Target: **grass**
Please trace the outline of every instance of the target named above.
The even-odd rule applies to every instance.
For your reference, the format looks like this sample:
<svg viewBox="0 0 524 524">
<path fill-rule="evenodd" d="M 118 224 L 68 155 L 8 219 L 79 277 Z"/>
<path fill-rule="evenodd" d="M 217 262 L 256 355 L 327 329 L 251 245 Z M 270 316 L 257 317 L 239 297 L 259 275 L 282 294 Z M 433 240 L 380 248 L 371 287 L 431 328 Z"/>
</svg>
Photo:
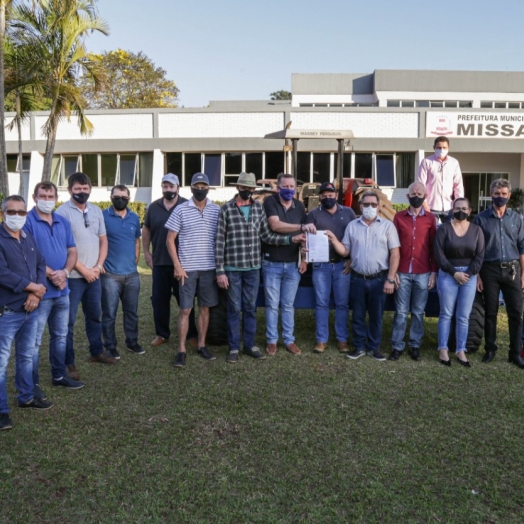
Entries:
<svg viewBox="0 0 524 524">
<path fill-rule="evenodd" d="M 524 426 L 523 373 L 504 359 L 507 342 L 506 317 L 501 313 L 501 349 L 496 360 L 488 366 L 480 363 L 480 355 L 471 355 L 472 369 L 464 369 L 455 363 L 449 368 L 439 365 L 436 350 L 436 319 L 429 319 L 421 363 L 404 356 L 397 363 L 380 363 L 366 357 L 354 362 L 340 356 L 333 344 L 324 355 L 314 355 L 314 312 L 297 309 L 297 341 L 304 354 L 296 358 L 279 348 L 276 357 L 260 362 L 241 355 L 238 365 L 226 365 L 226 347 L 212 347 L 219 359 L 208 363 L 190 351 L 185 370 L 173 369 L 174 342 L 156 349 L 148 347 L 154 335 L 149 299 L 151 274 L 142 268 L 141 341 L 148 351 L 140 357 L 122 350 L 118 367 L 87 364 L 87 346 L 80 319 L 76 335 L 78 367 L 87 386 L 78 392 L 51 388 L 47 349 L 42 351 L 41 368 L 42 384 L 55 405 L 45 414 L 12 408 L 13 430 L 0 434 L 0 523 L 179 523 L 236 522 L 271 523 L 289 522 L 438 523 L 522 523 L 524 516 L 521 488 L 524 459 L 521 451 Z M 392 314 L 387 312 L 382 350 L 388 352 Z M 9 383 L 10 405 L 16 405 L 11 362 Z M 264 344 L 263 313 L 259 312 L 258 342 Z M 119 318 L 119 339 L 124 342 Z M 172 316 L 175 330 L 176 306 Z"/>
</svg>

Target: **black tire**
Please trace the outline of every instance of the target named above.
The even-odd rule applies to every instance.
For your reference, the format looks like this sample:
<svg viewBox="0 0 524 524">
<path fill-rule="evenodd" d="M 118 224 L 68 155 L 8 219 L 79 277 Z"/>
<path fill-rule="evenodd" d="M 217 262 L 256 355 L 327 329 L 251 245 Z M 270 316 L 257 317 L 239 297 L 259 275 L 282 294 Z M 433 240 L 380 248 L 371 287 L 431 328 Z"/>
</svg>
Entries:
<svg viewBox="0 0 524 524">
<path fill-rule="evenodd" d="M 466 343 L 466 348 L 469 353 L 477 352 L 480 347 L 484 334 L 484 303 L 482 294 L 477 292 L 473 304 L 471 313 L 469 319 L 469 326 L 468 337 Z M 450 352 L 454 352 L 456 349 L 455 326 L 456 326 L 455 318 L 453 318 L 451 324 L 450 336 L 449 338 L 448 347 Z"/>
<path fill-rule="evenodd" d="M 209 324 L 206 339 L 207 342 L 212 345 L 228 345 L 227 324 L 227 291 L 220 288 L 218 290 L 219 302 L 217 306 L 210 308 L 210 313 Z"/>
</svg>

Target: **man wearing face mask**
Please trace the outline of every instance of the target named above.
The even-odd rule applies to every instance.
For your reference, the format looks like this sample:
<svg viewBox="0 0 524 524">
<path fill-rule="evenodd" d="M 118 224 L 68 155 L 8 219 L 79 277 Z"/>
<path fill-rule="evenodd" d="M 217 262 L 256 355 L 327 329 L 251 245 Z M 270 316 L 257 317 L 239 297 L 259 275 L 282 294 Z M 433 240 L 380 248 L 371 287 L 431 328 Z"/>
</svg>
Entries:
<svg viewBox="0 0 524 524">
<path fill-rule="evenodd" d="M 70 303 L 69 322 L 66 349 L 66 363 L 68 376 L 75 380 L 79 380 L 79 375 L 75 364 L 74 331 L 78 309 L 81 302 L 85 320 L 85 329 L 89 344 L 90 357 L 88 362 L 106 364 L 116 364 L 117 360 L 104 354 L 102 339 L 101 306 L 101 286 L 100 277 L 107 254 L 108 245 L 104 220 L 101 209 L 97 206 L 87 202 L 91 193 L 91 180 L 86 174 L 79 172 L 71 175 L 68 179 L 68 189 L 71 197 L 70 201 L 65 203 L 57 209 L 56 213 L 69 220 L 78 253 L 76 264 L 69 277 Z"/>
<path fill-rule="evenodd" d="M 145 261 L 152 270 L 152 294 L 151 298 L 156 335 L 155 339 L 151 342 L 151 346 L 157 347 L 167 342 L 170 336 L 170 325 L 171 299 L 173 295 L 180 307 L 179 281 L 174 277 L 174 267 L 166 243 L 168 231 L 165 225 L 176 208 L 187 200 L 178 194 L 180 182 L 177 175 L 168 172 L 162 179 L 162 197 L 149 205 L 142 230 L 142 242 Z M 196 348 L 198 335 L 195 323 L 194 311 L 192 309 L 189 319 L 189 324 L 187 337 L 191 346 Z"/>
<path fill-rule="evenodd" d="M 393 222 L 398 232 L 400 243 L 400 262 L 396 277 L 395 310 L 392 333 L 392 351 L 388 359 L 394 361 L 399 359 L 405 347 L 404 339 L 408 316 L 411 309 L 411 321 L 409 341 L 409 346 L 411 358 L 416 361 L 420 360 L 420 349 L 424 332 L 424 312 L 428 297 L 428 291 L 435 286 L 437 267 L 434 255 L 433 248 L 436 231 L 436 221 L 434 216 L 431 212 L 424 210 L 423 204 L 425 200 L 426 192 L 425 186 L 419 182 L 414 182 L 409 186 L 407 197 L 410 205 L 407 210 L 397 212 Z"/>
<path fill-rule="evenodd" d="M 43 410 L 51 408 L 52 404 L 36 397 L 34 393 L 33 370 L 33 349 L 35 344 L 38 319 L 36 310 L 46 291 L 46 269 L 45 262 L 31 234 L 22 230 L 25 224 L 27 212 L 24 199 L 20 196 L 14 195 L 5 198 L 2 203 L 0 215 L 3 223 L 0 227 L 0 398 L 0 431 L 12 428 L 7 397 L 7 369 L 13 341 L 15 342 L 16 362 L 16 386 L 19 393 L 18 401 L 19 407 Z"/>
<path fill-rule="evenodd" d="M 138 215 L 127 208 L 130 198 L 129 189 L 124 185 L 117 185 L 111 189 L 111 198 L 112 206 L 103 212 L 108 241 L 108 254 L 104 264 L 105 272 L 101 275 L 102 289 L 102 328 L 105 348 L 108 355 L 116 359 L 121 359 L 117 349 L 115 326 L 119 300 L 122 302 L 125 341 L 127 349 L 134 354 L 142 354 L 146 351 L 138 344 L 138 303 L 140 288 L 140 279 L 137 270 L 137 265 L 140 254 L 140 221 Z"/>
<path fill-rule="evenodd" d="M 421 162 L 417 176 L 417 180 L 425 185 L 427 193 L 424 209 L 431 212 L 444 223 L 452 220 L 451 210 L 455 199 L 464 197 L 464 191 L 462 175 L 459 163 L 455 158 L 449 156 L 449 141 L 447 137 L 442 136 L 436 138 L 434 142 L 434 149 L 435 153 Z"/>
<path fill-rule="evenodd" d="M 379 198 L 375 192 L 369 190 L 362 193 L 360 200 L 362 215 L 359 219 L 349 223 L 341 243 L 332 232 L 328 232 L 329 239 L 337 253 L 343 257 L 351 256 L 351 294 L 353 342 L 356 348 L 346 356 L 351 359 L 357 359 L 366 354 L 379 361 L 386 361 L 380 350 L 382 331 L 382 320 L 385 303 L 385 294 L 393 294 L 395 288 L 396 274 L 399 263 L 399 251 L 400 241 L 395 227 L 391 221 L 378 216 Z M 366 312 L 368 316 L 368 324 L 366 327 Z"/>
<path fill-rule="evenodd" d="M 57 201 L 57 188 L 52 182 L 39 182 L 35 187 L 33 198 L 35 205 L 28 215 L 25 230 L 32 234 L 46 263 L 47 290 L 37 310 L 38 322 L 36 341 L 33 356 L 33 378 L 35 386 L 35 396 L 43 400 L 46 396 L 41 389 L 38 371 L 39 363 L 39 351 L 46 325 L 49 330 L 49 357 L 51 365 L 52 384 L 70 389 L 81 389 L 84 384 L 66 375 L 66 350 L 70 307 L 68 279 L 77 261 L 77 250 L 69 221 L 53 211 Z"/>
<path fill-rule="evenodd" d="M 346 266 L 346 260 L 337 253 L 334 247 L 330 245 L 329 253 L 330 261 L 321 263 L 313 263 L 313 286 L 315 294 L 316 342 L 314 353 L 323 353 L 328 346 L 329 332 L 329 306 L 331 293 L 333 293 L 335 304 L 335 327 L 338 349 L 340 353 L 347 353 L 349 349 L 347 343 L 349 335 L 348 321 L 349 311 L 350 276 Z M 337 192 L 335 186 L 329 182 L 325 182 L 319 187 L 320 201 L 320 207 L 309 212 L 306 219 L 306 224 L 313 224 L 317 230 L 323 231 L 327 234 L 331 233 L 336 240 L 341 241 L 348 224 L 357 218 L 354 212 L 351 208 L 341 206 L 337 202 Z"/>
<path fill-rule="evenodd" d="M 524 361 L 520 355 L 521 347 L 522 318 L 524 280 L 524 226 L 520 214 L 506 207 L 511 195 L 511 186 L 508 180 L 496 179 L 491 183 L 490 190 L 493 205 L 476 216 L 473 222 L 481 227 L 485 240 L 485 249 L 484 260 L 477 281 L 477 289 L 483 293 L 485 305 L 485 354 L 482 361 L 489 364 L 495 357 L 498 347 L 496 343 L 499 294 L 502 290 L 508 319 L 510 346 L 508 360 L 519 368 L 524 370 Z"/>
<path fill-rule="evenodd" d="M 214 252 L 220 207 L 207 198 L 209 190 L 209 179 L 205 173 L 195 173 L 191 181 L 191 190 L 193 197 L 176 208 L 165 225 L 168 230 L 167 239 L 167 247 L 174 266 L 174 276 L 180 284 L 180 310 L 178 320 L 178 329 L 179 349 L 174 362 L 175 367 L 184 367 L 186 356 L 186 339 L 188 331 L 189 318 L 196 297 L 198 297 L 199 310 L 198 325 L 198 346 L 197 353 L 209 362 L 216 358 L 206 346 L 206 337 L 209 321 L 209 308 L 218 304 L 218 291 L 216 281 L 216 269 Z"/>
<path fill-rule="evenodd" d="M 308 265 L 304 262 L 300 263 L 299 244 L 292 244 L 285 246 L 274 246 L 263 242 L 262 247 L 262 273 L 264 282 L 267 348 L 267 354 L 272 356 L 276 355 L 278 336 L 278 312 L 281 307 L 282 323 L 282 336 L 286 349 L 293 354 L 298 355 L 302 352 L 295 343 L 294 330 L 294 303 L 301 276 L 306 270 Z M 306 216 L 304 204 L 295 198 L 296 190 L 296 183 L 294 177 L 289 174 L 279 174 L 277 178 L 278 193 L 267 197 L 264 202 L 264 207 L 270 227 L 274 232 L 282 234 L 299 234 L 303 232 L 317 233 L 314 224 L 304 224 Z"/>
</svg>

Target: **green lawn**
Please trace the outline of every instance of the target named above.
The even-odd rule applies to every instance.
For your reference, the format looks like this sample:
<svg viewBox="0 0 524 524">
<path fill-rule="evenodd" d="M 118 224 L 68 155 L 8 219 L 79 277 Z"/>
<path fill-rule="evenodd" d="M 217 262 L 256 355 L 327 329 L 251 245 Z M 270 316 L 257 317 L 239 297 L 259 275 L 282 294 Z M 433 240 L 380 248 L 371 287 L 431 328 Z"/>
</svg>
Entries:
<svg viewBox="0 0 524 524">
<path fill-rule="evenodd" d="M 38 413 L 17 409 L 11 362 L 9 388 L 14 428 L 0 434 L 0 522 L 33 523 L 329 522 L 398 523 L 523 523 L 524 507 L 522 500 L 524 413 L 522 372 L 506 362 L 504 349 L 491 366 L 481 364 L 479 354 L 471 355 L 472 369 L 439 366 L 436 349 L 436 319 L 428 319 L 426 342 L 420 363 L 403 356 L 399 362 L 378 363 L 367 356 L 354 362 L 340 356 L 333 344 L 324 355 L 314 355 L 314 312 L 297 310 L 297 342 L 304 352 L 297 358 L 279 349 L 276 357 L 259 362 L 241 355 L 238 365 L 226 365 L 226 347 L 212 347 L 219 359 L 208 363 L 190 351 L 185 370 L 173 369 L 174 341 L 155 350 L 148 346 L 154 335 L 149 299 L 151 274 L 142 269 L 141 341 L 148 352 L 140 357 L 124 350 L 118 367 L 87 364 L 87 345 L 80 320 L 77 331 L 77 363 L 86 387 L 78 392 L 51 388 L 46 347 L 41 361 L 42 384 L 55 405 L 49 412 Z M 391 318 L 388 312 L 382 350 L 388 354 Z M 258 344 L 265 346 L 263 312 L 259 312 Z M 502 344 L 507 347 L 507 330 L 502 329 Z"/>
</svg>

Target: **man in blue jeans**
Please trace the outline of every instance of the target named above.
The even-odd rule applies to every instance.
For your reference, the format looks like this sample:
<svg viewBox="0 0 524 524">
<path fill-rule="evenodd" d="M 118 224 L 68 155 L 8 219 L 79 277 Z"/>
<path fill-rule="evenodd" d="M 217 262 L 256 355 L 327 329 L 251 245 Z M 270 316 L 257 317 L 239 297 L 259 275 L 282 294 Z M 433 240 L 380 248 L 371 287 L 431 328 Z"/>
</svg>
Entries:
<svg viewBox="0 0 524 524">
<path fill-rule="evenodd" d="M 43 410 L 51 408 L 53 404 L 34 397 L 33 368 L 33 349 L 35 344 L 37 325 L 37 315 L 35 311 L 45 293 L 45 263 L 31 234 L 22 230 L 26 220 L 27 213 L 24 199 L 17 195 L 4 198 L 0 215 L 3 223 L 0 227 L 0 398 L 0 431 L 12 428 L 7 397 L 7 370 L 13 339 L 15 343 L 16 365 L 16 385 L 18 392 L 18 406 Z"/>
<path fill-rule="evenodd" d="M 130 198 L 129 189 L 124 185 L 117 185 L 111 189 L 111 207 L 103 211 L 104 219 L 108 242 L 108 253 L 104 265 L 105 272 L 101 275 L 102 291 L 102 328 L 105 348 L 108 355 L 116 359 L 121 359 L 117 349 L 117 342 L 115 328 L 119 299 L 122 303 L 124 332 L 126 347 L 131 352 L 137 354 L 145 354 L 144 349 L 138 344 L 138 303 L 140 288 L 140 279 L 137 269 L 137 265 L 140 254 L 140 221 L 138 215 L 127 208 Z"/>
<path fill-rule="evenodd" d="M 70 300 L 70 308 L 67 341 L 66 346 L 66 367 L 68 376 L 79 381 L 79 374 L 75 364 L 74 337 L 74 327 L 76 322 L 78 307 L 81 302 L 85 318 L 85 331 L 89 341 L 90 363 L 117 364 L 117 360 L 104 354 L 102 339 L 101 306 L 101 286 L 100 277 L 107 254 L 108 245 L 104 220 L 101 209 L 97 206 L 87 202 L 91 192 L 91 179 L 83 173 L 79 172 L 71 175 L 68 180 L 68 190 L 72 198 L 55 211 L 69 220 L 77 248 L 78 256 L 75 268 L 71 273 L 69 278 Z"/>
<path fill-rule="evenodd" d="M 329 239 L 338 254 L 343 257 L 351 256 L 351 296 L 353 341 L 355 348 L 347 357 L 356 360 L 367 353 L 378 361 L 386 361 L 380 350 L 382 331 L 382 321 L 386 294 L 393 294 L 395 287 L 395 279 L 399 261 L 399 238 L 395 227 L 391 221 L 378 216 L 379 198 L 375 192 L 369 190 L 362 193 L 360 200 L 362 216 L 348 225 L 341 243 L 332 232 L 328 232 Z M 368 324 L 366 327 L 366 312 L 368 316 Z"/>
<path fill-rule="evenodd" d="M 348 323 L 349 309 L 350 275 L 346 265 L 346 260 L 337 253 L 331 244 L 329 251 L 329 262 L 313 263 L 313 284 L 315 295 L 316 338 L 315 353 L 323 353 L 328 346 L 329 334 L 329 309 L 331 293 L 333 294 L 335 305 L 335 328 L 338 350 L 342 353 L 347 353 L 349 349 L 347 344 L 349 333 Z M 320 233 L 330 231 L 338 241 L 342 240 L 347 225 L 357 217 L 352 209 L 337 204 L 338 193 L 334 185 L 329 182 L 325 182 L 319 187 L 320 201 L 320 206 L 316 209 L 309 212 L 306 219 L 306 224 L 313 224 Z"/>
<path fill-rule="evenodd" d="M 69 314 L 69 297 L 68 278 L 77 261 L 77 250 L 68 220 L 53 211 L 57 200 L 57 188 L 52 182 L 39 182 L 35 187 L 33 198 L 36 206 L 29 212 L 25 227 L 33 236 L 46 264 L 46 284 L 47 290 L 36 312 L 38 317 L 38 325 L 33 357 L 33 379 L 35 386 L 35 396 L 45 401 L 45 395 L 41 389 L 38 370 L 39 366 L 39 351 L 46 325 L 48 325 L 50 338 L 49 355 L 53 385 L 79 390 L 84 384 L 67 376 L 65 359 Z"/>
<path fill-rule="evenodd" d="M 282 336 L 286 348 L 290 353 L 297 355 L 301 354 L 300 348 L 295 344 L 294 327 L 294 302 L 302 274 L 306 271 L 308 265 L 304 262 L 300 262 L 299 245 L 295 243 L 288 246 L 278 246 L 262 243 L 262 271 L 265 295 L 266 331 L 267 345 L 266 350 L 268 355 L 274 356 L 277 350 L 278 332 L 278 314 L 280 305 L 282 320 Z M 292 175 L 282 173 L 277 176 L 278 193 L 267 197 L 264 202 L 264 207 L 271 231 L 282 234 L 299 234 L 306 231 L 317 233 L 314 224 L 304 224 L 306 216 L 304 204 L 295 198 L 296 190 L 296 181 Z"/>
</svg>

